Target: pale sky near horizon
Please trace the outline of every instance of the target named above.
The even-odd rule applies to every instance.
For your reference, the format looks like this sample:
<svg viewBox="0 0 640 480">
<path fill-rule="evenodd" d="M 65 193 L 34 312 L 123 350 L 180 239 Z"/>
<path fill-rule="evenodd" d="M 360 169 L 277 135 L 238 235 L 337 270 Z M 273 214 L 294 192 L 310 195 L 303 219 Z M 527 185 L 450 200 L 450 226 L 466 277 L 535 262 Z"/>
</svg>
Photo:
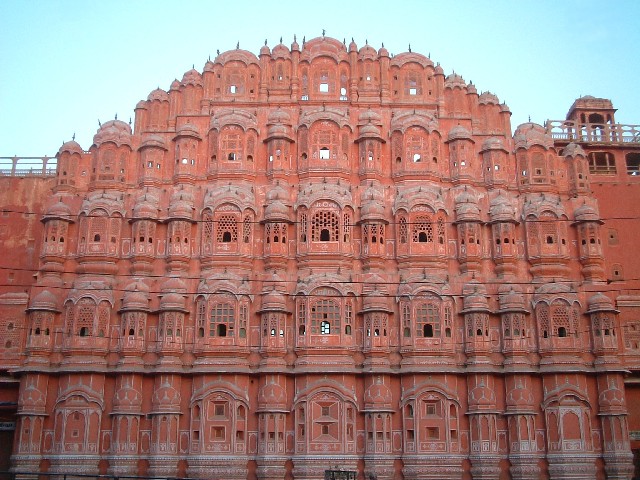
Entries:
<svg viewBox="0 0 640 480">
<path fill-rule="evenodd" d="M 133 118 L 135 105 L 157 87 L 167 90 L 172 82 L 194 66 L 200 73 L 208 58 L 239 46 L 257 55 L 265 39 L 272 49 L 281 39 L 289 47 L 294 37 L 311 39 L 322 34 L 349 42 L 352 36 L 359 48 L 367 42 L 378 50 L 382 43 L 394 55 L 412 49 L 440 63 L 447 75 L 454 71 L 483 91 L 490 91 L 511 108 L 513 128 L 529 119 L 541 124 L 548 119 L 563 119 L 576 97 L 587 95 L 612 99 L 618 123 L 640 124 L 640 96 L 637 89 L 640 66 L 640 1 L 546 0 L 457 0 L 453 2 L 408 0 L 395 2 L 347 0 L 218 2 L 214 1 L 115 0 L 105 1 L 57 0 L 1 0 L 0 5 L 0 156 L 54 156 L 61 144 L 75 136 L 78 143 L 88 151 L 100 121 Z"/>
</svg>

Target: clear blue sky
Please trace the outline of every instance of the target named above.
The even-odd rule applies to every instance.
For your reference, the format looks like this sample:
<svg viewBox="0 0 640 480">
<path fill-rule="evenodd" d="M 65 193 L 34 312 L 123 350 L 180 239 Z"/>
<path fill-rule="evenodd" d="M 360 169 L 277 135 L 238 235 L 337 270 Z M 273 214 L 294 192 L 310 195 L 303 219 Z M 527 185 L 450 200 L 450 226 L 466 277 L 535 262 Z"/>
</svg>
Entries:
<svg viewBox="0 0 640 480">
<path fill-rule="evenodd" d="M 2 31 L 0 38 L 0 156 L 28 156 L 55 155 L 60 145 L 76 134 L 76 141 L 87 150 L 99 124 L 115 117 L 129 121 L 136 104 L 157 87 L 166 89 L 192 67 L 200 71 L 209 57 L 234 48 L 239 40 L 241 47 L 257 54 L 265 39 L 272 48 L 281 38 L 289 46 L 296 32 L 299 41 L 319 36 L 325 28 L 327 36 L 356 41 L 359 47 L 367 41 L 377 49 L 383 44 L 392 53 L 406 52 L 410 43 L 413 51 L 423 53 L 442 65 L 447 75 L 453 71 L 472 81 L 480 92 L 489 90 L 511 107 L 513 128 L 529 119 L 536 122 L 563 118 L 574 99 L 584 94 L 610 98 L 618 110 L 618 123 L 640 123 L 640 97 L 637 90 L 640 66 L 640 0 L 558 0 L 427 1 L 289 0 L 244 2 L 133 0 L 86 1 L 56 0 L 1 0 L 0 7 Z"/>
</svg>

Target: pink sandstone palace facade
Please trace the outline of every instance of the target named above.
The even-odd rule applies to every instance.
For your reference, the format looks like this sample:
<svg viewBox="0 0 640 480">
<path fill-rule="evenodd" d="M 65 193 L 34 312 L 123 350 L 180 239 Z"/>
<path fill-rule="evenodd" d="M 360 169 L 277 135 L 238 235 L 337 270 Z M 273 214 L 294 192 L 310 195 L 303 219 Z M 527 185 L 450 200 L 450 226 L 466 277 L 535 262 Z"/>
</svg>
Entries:
<svg viewBox="0 0 640 480">
<path fill-rule="evenodd" d="M 88 151 L 72 140 L 58 149 L 54 171 L 23 172 L 16 157 L 0 179 L 0 240 L 4 252 L 0 278 L 0 418 L 3 467 L 18 472 L 90 473 L 243 480 L 319 479 L 327 469 L 354 471 L 359 480 L 442 479 L 632 478 L 633 452 L 640 447 L 640 257 L 637 253 L 640 210 L 640 128 L 616 123 L 611 101 L 587 96 L 575 101 L 565 120 L 520 124 L 513 135 L 508 106 L 417 52 L 390 53 L 322 36 L 299 44 L 261 47 L 259 56 L 241 49 L 227 51 L 136 105 L 134 126 L 118 119 L 101 124 Z"/>
</svg>

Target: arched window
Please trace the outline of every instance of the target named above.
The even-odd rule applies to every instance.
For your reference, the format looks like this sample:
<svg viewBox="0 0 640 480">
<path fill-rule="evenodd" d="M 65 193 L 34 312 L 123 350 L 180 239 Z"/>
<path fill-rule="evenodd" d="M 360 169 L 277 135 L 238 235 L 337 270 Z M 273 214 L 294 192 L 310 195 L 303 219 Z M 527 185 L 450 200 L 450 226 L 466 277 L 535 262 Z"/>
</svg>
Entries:
<svg viewBox="0 0 640 480">
<path fill-rule="evenodd" d="M 221 301 L 212 305 L 210 312 L 209 337 L 222 337 L 233 336 L 235 324 L 235 307 L 231 302 Z"/>
<path fill-rule="evenodd" d="M 237 242 L 238 235 L 238 231 L 237 220 L 235 215 L 220 215 L 217 220 L 217 243 L 224 243 Z"/>
<path fill-rule="evenodd" d="M 413 243 L 429 243 L 433 242 L 433 227 L 432 220 L 431 216 L 427 215 L 417 215 L 413 223 L 412 233 Z"/>
<path fill-rule="evenodd" d="M 314 214 L 311 221 L 312 241 L 317 242 L 325 242 L 330 241 L 337 242 L 339 238 L 339 218 L 336 212 L 328 210 L 320 210 Z"/>
<path fill-rule="evenodd" d="M 323 299 L 317 300 L 310 304 L 310 311 L 311 333 L 325 335 L 332 333 L 332 327 L 336 332 L 340 332 L 340 323 L 341 311 L 339 303 L 332 299 L 328 299 Z"/>
</svg>

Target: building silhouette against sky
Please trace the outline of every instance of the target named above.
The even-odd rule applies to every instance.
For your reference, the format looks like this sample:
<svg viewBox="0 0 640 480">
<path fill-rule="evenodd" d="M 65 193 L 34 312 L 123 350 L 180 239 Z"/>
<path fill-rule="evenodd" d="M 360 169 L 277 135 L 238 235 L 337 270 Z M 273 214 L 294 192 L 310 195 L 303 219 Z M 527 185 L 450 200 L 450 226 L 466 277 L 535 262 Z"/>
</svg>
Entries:
<svg viewBox="0 0 640 480">
<path fill-rule="evenodd" d="M 8 158 L 2 179 L 0 234 L 5 259 L 0 270 L 1 394 L 6 463 L 15 470 L 226 479 L 317 479 L 331 467 L 356 471 L 359 479 L 500 478 L 631 478 L 634 450 L 640 447 L 640 313 L 639 205 L 640 128 L 616 123 L 611 101 L 587 96 L 576 99 L 565 120 L 520 124 L 512 135 L 509 106 L 418 52 L 390 53 L 322 36 L 290 45 L 263 46 L 258 56 L 241 49 L 224 52 L 136 105 L 134 125 L 115 119 L 101 124 L 88 151 L 72 140 L 36 169 L 23 170 L 24 159 Z"/>
</svg>

